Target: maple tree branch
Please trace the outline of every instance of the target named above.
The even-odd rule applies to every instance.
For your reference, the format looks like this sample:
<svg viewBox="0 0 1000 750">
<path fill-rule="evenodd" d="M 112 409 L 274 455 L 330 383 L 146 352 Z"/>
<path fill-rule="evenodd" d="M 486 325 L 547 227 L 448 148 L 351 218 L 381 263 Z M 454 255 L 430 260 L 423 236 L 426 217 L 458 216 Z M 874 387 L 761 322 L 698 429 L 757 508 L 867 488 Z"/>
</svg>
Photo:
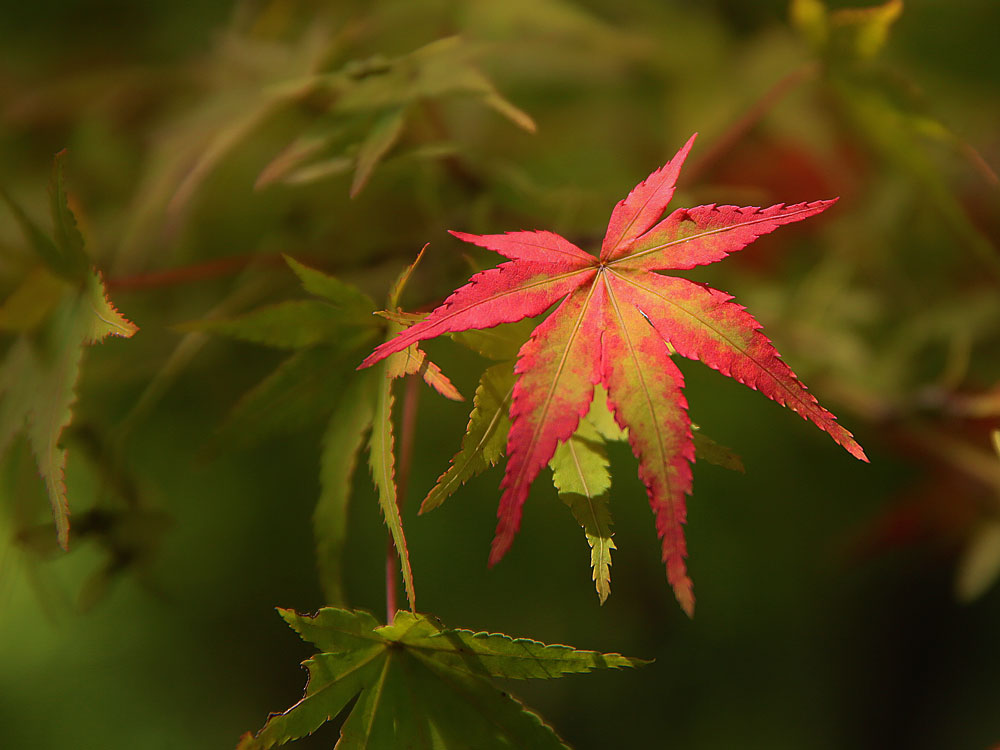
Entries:
<svg viewBox="0 0 1000 750">
<path fill-rule="evenodd" d="M 706 152 L 690 164 L 683 179 L 690 183 L 697 180 L 706 170 L 717 162 L 739 142 L 783 97 L 801 83 L 815 75 L 819 70 L 819 64 L 813 61 L 805 64 L 787 74 L 773 85 L 753 103 L 745 113 L 731 124 Z"/>
<path fill-rule="evenodd" d="M 399 460 L 396 484 L 397 488 L 396 502 L 401 515 L 407 492 L 412 460 L 417 411 L 420 393 L 420 373 L 405 378 L 405 388 L 403 398 Z M 387 540 L 385 568 L 386 604 L 386 623 L 391 624 L 397 609 L 399 564 L 396 550 L 391 537 Z"/>
</svg>

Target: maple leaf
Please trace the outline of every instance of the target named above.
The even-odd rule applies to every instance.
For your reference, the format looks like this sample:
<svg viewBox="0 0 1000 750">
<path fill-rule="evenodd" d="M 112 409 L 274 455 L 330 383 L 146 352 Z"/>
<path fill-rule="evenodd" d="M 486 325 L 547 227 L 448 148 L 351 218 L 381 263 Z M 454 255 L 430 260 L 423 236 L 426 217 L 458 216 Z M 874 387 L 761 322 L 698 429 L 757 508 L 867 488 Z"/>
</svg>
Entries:
<svg viewBox="0 0 1000 750">
<path fill-rule="evenodd" d="M 399 610 L 390 626 L 382 626 L 367 612 L 324 607 L 314 617 L 280 609 L 281 617 L 305 639 L 317 645 L 321 651 L 305 662 L 310 675 L 304 697 L 285 712 L 272 715 L 257 735 L 245 734 L 237 750 L 261 750 L 311 734 L 357 698 L 341 728 L 337 749 L 408 747 L 417 748 L 567 748 L 554 731 L 510 695 L 499 690 L 489 678 L 548 679 L 600 669 L 616 669 L 640 666 L 648 662 L 615 654 L 604 654 L 503 635 L 446 628 L 433 617 Z"/>
<path fill-rule="evenodd" d="M 52 238 L 42 231 L 4 190 L 0 195 L 7 204 L 41 264 L 34 267 L 0 307 L 0 334 L 13 334 L 0 365 L 0 457 L 18 433 L 25 432 L 50 501 L 59 545 L 67 550 L 69 541 L 69 506 L 64 478 L 67 456 L 59 440 L 73 418 L 72 407 L 76 397 L 75 390 L 85 347 L 111 335 L 129 338 L 139 329 L 116 310 L 107 296 L 101 275 L 91 264 L 67 198 L 63 176 L 63 151 L 55 156 L 49 191 L 53 230 Z"/>
<path fill-rule="evenodd" d="M 728 294 L 685 279 L 656 273 L 665 270 L 682 270 L 719 261 L 782 225 L 817 215 L 835 203 L 834 199 L 765 208 L 710 205 L 676 210 L 658 222 L 672 197 L 679 171 L 695 140 L 693 135 L 672 160 L 649 176 L 615 206 L 598 257 L 546 230 L 480 236 L 452 231 L 457 238 L 496 251 L 510 260 L 475 275 L 422 320 L 375 349 L 358 367 L 365 368 L 420 341 L 451 332 L 490 327 L 538 315 L 559 303 L 520 350 L 510 410 L 506 469 L 489 564 L 497 563 L 511 546 L 530 485 L 561 443 L 567 442 L 590 407 L 596 384 L 602 384 L 617 424 L 626 430 L 654 513 L 668 579 L 681 606 L 691 616 L 695 599 L 686 569 L 685 496 L 691 492 L 694 445 L 681 373 L 670 357 L 672 352 L 700 361 L 800 414 L 823 430 L 855 457 L 868 460 L 859 444 L 806 389 L 760 330 L 760 324 Z"/>
</svg>

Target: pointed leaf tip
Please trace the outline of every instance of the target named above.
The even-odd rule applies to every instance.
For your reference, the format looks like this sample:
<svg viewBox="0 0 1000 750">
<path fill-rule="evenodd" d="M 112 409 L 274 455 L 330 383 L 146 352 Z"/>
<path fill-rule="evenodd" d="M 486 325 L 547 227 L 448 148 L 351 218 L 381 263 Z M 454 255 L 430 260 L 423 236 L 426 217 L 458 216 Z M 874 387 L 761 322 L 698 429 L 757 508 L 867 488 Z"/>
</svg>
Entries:
<svg viewBox="0 0 1000 750">
<path fill-rule="evenodd" d="M 606 261 L 615 259 L 623 256 L 629 243 L 646 232 L 660 218 L 673 196 L 680 171 L 697 137 L 695 132 L 671 160 L 651 174 L 614 207 L 600 253 L 601 260 Z"/>
</svg>

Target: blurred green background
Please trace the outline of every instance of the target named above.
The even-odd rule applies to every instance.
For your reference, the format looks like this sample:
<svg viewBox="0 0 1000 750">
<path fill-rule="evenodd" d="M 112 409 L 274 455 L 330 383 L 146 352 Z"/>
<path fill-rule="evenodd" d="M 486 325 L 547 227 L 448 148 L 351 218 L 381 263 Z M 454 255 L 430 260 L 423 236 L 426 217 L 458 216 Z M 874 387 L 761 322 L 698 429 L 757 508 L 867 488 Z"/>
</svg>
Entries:
<svg viewBox="0 0 1000 750">
<path fill-rule="evenodd" d="M 5 7 L 0 32 L 0 183 L 41 222 L 52 154 L 66 147 L 72 204 L 116 305 L 141 331 L 89 349 L 78 388 L 67 480 L 75 530 L 68 555 L 54 553 L 47 499 L 23 440 L 9 447 L 0 468 L 0 744 L 12 748 L 226 748 L 300 697 L 305 673 L 295 665 L 311 653 L 272 611 L 276 605 L 309 612 L 324 604 L 315 573 L 311 515 L 318 492 L 320 421 L 234 447 L 212 437 L 240 396 L 275 367 L 282 353 L 228 340 L 185 337 L 174 324 L 303 295 L 279 255 L 289 254 L 360 286 L 377 299 L 426 241 L 432 243 L 403 303 L 424 310 L 493 257 L 473 253 L 445 233 L 545 228 L 590 248 L 600 239 L 613 203 L 699 131 L 674 203 L 763 205 L 842 196 L 836 208 L 690 276 L 732 293 L 755 314 L 791 366 L 864 445 L 872 464 L 856 463 L 811 424 L 697 363 L 681 361 L 693 420 L 744 458 L 745 476 L 697 463 L 686 534 L 699 609 L 691 621 L 678 609 L 665 579 L 651 514 L 628 447 L 612 445 L 615 544 L 611 597 L 602 608 L 594 592 L 585 538 L 543 475 L 535 484 L 515 546 L 496 569 L 486 569 L 501 471 L 484 473 L 432 514 L 417 517 L 417 505 L 458 447 L 469 407 L 421 392 L 406 524 L 420 608 L 449 624 L 657 660 L 641 670 L 508 685 L 575 747 L 981 749 L 1000 744 L 1000 541 L 1000 460 L 989 439 L 1000 423 L 1000 195 L 991 165 L 1000 165 L 1000 60 L 994 52 L 1000 3 L 912 0 L 863 15 L 812 2 L 559 0 L 202 3 L 37 1 Z M 456 35 L 458 55 L 444 69 L 478 71 L 459 86 L 441 72 L 407 107 L 402 130 L 363 180 L 366 143 L 399 92 L 339 93 L 302 83 L 314 72 L 345 71 L 346 81 L 368 81 L 393 64 L 420 71 L 422 46 Z M 352 605 L 383 615 L 384 526 L 363 464 L 354 480 L 346 587 Z M 5 208 L 0 213 L 0 289 L 8 295 L 24 273 L 24 242 Z M 485 362 L 448 340 L 426 348 L 468 397 Z M 300 747 L 332 747 L 337 727 L 328 725 Z"/>
</svg>

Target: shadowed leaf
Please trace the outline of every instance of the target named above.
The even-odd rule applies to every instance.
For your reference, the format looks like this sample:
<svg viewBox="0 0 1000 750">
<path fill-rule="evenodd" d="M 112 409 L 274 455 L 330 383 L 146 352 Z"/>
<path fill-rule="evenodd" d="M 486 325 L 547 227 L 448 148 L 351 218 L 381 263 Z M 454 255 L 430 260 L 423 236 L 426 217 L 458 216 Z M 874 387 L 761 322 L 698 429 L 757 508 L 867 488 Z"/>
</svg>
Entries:
<svg viewBox="0 0 1000 750">
<path fill-rule="evenodd" d="M 244 735 L 240 750 L 265 749 L 308 735 L 344 710 L 357 697 L 341 729 L 338 749 L 407 747 L 446 750 L 518 748 L 567 748 L 551 728 L 514 698 L 495 687 L 490 678 L 544 679 L 599 669 L 615 669 L 640 666 L 646 662 L 613 654 L 604 654 L 502 635 L 447 629 L 431 617 L 400 611 L 390 626 L 379 626 L 369 614 L 325 607 L 312 617 L 281 609 L 281 615 L 304 639 L 315 643 L 322 651 L 305 662 L 310 678 L 303 698 L 287 711 L 273 715 L 256 735 Z"/>
</svg>

